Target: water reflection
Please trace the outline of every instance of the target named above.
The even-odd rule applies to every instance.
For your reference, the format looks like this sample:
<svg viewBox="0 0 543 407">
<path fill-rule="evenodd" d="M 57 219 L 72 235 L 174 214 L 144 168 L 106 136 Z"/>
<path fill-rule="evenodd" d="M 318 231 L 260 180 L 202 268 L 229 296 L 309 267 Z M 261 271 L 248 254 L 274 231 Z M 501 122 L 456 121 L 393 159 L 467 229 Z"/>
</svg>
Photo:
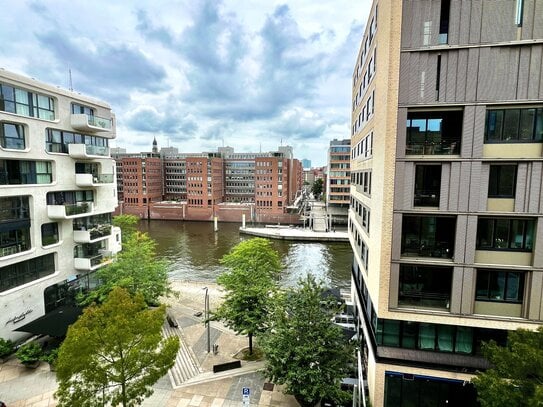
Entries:
<svg viewBox="0 0 543 407">
<path fill-rule="evenodd" d="M 220 223 L 218 232 L 213 232 L 213 224 L 209 222 L 196 222 L 158 221 L 142 221 L 139 226 L 140 230 L 147 232 L 158 242 L 157 253 L 169 261 L 170 265 L 169 271 L 172 278 L 176 279 L 200 281 L 214 281 L 224 269 L 219 263 L 219 259 L 244 238 L 249 238 L 239 234 L 239 224 Z M 282 283 L 286 285 L 292 285 L 309 273 L 329 285 L 347 288 L 350 283 L 350 271 L 352 255 L 350 247 L 347 243 L 309 243 L 289 242 L 272 240 L 274 248 L 280 253 L 285 269 L 283 273 Z"/>
</svg>

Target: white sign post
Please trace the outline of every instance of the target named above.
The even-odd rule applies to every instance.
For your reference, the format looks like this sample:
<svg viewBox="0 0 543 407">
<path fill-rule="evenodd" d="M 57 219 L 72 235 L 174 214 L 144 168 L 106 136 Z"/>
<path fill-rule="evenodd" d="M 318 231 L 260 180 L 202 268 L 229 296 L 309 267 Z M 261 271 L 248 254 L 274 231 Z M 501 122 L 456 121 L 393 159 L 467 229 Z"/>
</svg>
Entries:
<svg viewBox="0 0 543 407">
<path fill-rule="evenodd" d="M 244 387 L 242 389 L 242 398 L 243 404 L 241 404 L 245 407 L 246 406 L 250 406 L 250 388 Z"/>
</svg>

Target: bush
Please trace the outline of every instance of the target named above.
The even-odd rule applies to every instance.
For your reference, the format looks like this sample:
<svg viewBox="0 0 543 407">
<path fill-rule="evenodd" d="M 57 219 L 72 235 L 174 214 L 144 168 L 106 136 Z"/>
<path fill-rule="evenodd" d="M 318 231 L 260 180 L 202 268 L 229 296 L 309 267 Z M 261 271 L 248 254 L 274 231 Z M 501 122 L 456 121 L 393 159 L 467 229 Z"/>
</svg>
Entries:
<svg viewBox="0 0 543 407">
<path fill-rule="evenodd" d="M 0 338 L 0 358 L 3 358 L 13 353 L 14 349 L 14 344 L 11 340 L 7 340 L 2 338 Z"/>
<path fill-rule="evenodd" d="M 42 350 L 41 345 L 35 342 L 31 342 L 21 346 L 17 351 L 16 355 L 23 365 L 31 365 L 40 360 L 42 354 Z"/>
<path fill-rule="evenodd" d="M 43 353 L 40 358 L 42 360 L 48 363 L 53 367 L 56 363 L 58 356 L 59 348 L 55 348 L 46 353 Z"/>
</svg>

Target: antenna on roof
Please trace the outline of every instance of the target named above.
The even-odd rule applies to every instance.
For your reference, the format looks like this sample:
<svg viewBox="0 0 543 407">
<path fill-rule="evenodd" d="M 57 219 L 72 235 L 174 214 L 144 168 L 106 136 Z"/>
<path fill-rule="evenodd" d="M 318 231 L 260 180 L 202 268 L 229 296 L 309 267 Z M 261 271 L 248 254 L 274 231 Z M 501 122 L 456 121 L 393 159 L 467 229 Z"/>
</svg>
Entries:
<svg viewBox="0 0 543 407">
<path fill-rule="evenodd" d="M 72 78 L 71 67 L 69 70 L 69 90 L 73 92 L 73 87 Z"/>
</svg>

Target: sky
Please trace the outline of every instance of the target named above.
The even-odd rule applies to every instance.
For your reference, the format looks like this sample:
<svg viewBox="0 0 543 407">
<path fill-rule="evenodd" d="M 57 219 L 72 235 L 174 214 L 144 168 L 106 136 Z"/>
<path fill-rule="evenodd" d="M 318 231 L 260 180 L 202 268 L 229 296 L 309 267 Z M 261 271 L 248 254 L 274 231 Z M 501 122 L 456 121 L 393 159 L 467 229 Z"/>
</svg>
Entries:
<svg viewBox="0 0 543 407">
<path fill-rule="evenodd" d="M 326 165 L 326 153 L 330 140 L 350 138 L 351 79 L 371 0 L 294 0 L 290 1 L 258 0 L 117 0 L 113 1 L 33 0 L 2 0 L 4 12 L 0 14 L 0 67 L 67 89 L 70 85 L 70 71 L 73 90 L 109 103 L 117 117 L 117 137 L 109 145 L 126 148 L 128 152 L 150 151 L 154 136 L 160 147 L 177 147 L 180 152 L 214 151 L 222 145 L 234 147 L 236 152 L 275 151 L 279 145 L 292 145 L 296 159 L 309 158 L 314 166 Z"/>
</svg>

